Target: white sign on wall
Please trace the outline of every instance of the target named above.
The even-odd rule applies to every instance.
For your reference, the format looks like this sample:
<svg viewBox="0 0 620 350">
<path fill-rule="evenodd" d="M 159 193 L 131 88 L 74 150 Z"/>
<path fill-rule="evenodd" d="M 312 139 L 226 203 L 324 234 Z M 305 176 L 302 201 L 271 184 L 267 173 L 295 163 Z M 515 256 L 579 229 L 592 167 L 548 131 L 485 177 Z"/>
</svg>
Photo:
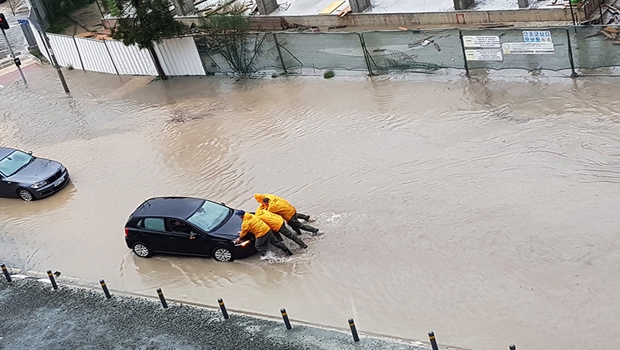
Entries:
<svg viewBox="0 0 620 350">
<path fill-rule="evenodd" d="M 554 46 L 552 42 L 528 42 L 522 43 L 519 42 L 515 43 L 502 43 L 502 50 L 504 54 L 554 54 Z"/>
<path fill-rule="evenodd" d="M 463 43 L 465 47 L 494 48 L 500 48 L 501 46 L 500 40 L 499 36 L 463 36 Z"/>
<path fill-rule="evenodd" d="M 551 32 L 549 31 L 523 31 L 523 36 L 524 42 L 529 43 L 551 43 L 552 41 Z"/>
<path fill-rule="evenodd" d="M 498 49 L 481 49 L 479 50 L 465 50 L 466 60 L 471 61 L 503 61 L 502 51 Z"/>
</svg>

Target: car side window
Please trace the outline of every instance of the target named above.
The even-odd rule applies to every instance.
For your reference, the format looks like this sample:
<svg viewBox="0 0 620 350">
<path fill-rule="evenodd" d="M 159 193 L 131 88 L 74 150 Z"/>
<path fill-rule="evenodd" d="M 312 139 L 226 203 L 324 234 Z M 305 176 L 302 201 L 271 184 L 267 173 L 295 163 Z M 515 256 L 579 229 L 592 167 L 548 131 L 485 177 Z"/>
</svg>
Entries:
<svg viewBox="0 0 620 350">
<path fill-rule="evenodd" d="M 145 218 L 143 224 L 145 229 L 151 230 L 155 231 L 166 232 L 164 219 L 160 218 Z"/>
<path fill-rule="evenodd" d="M 169 222 L 169 226 L 173 232 L 185 234 L 189 234 L 193 232 L 194 231 L 191 226 L 179 220 L 173 219 L 169 219 L 168 222 Z"/>
</svg>

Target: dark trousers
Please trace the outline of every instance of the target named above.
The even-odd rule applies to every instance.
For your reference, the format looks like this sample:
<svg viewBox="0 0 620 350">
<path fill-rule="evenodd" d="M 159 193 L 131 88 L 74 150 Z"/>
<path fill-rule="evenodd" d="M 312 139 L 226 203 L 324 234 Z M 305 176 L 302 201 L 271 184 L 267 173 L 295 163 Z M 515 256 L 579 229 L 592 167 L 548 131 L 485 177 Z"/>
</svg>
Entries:
<svg viewBox="0 0 620 350">
<path fill-rule="evenodd" d="M 300 219 L 301 219 L 307 222 L 308 220 L 309 222 L 310 217 L 311 216 L 300 213 L 296 213 L 296 214 L 299 220 Z"/>
<path fill-rule="evenodd" d="M 278 233 L 290 239 L 303 248 L 306 248 L 307 246 L 303 241 L 294 234 L 285 226 L 284 221 Z"/>
<path fill-rule="evenodd" d="M 290 252 L 283 242 L 277 240 L 274 235 L 271 229 L 267 234 L 260 237 L 256 238 L 255 243 L 255 248 L 264 256 L 268 249 L 268 244 L 271 244 L 280 249 L 286 253 Z"/>
<path fill-rule="evenodd" d="M 300 214 L 295 213 L 291 219 L 287 222 L 295 232 L 299 235 L 301 235 L 301 231 L 299 230 L 309 231 L 307 232 L 317 233 L 318 229 L 306 224 L 302 224 L 299 220 Z M 305 217 L 308 218 L 308 216 L 303 214 L 300 215 L 303 215 L 302 220 L 304 216 Z"/>
</svg>

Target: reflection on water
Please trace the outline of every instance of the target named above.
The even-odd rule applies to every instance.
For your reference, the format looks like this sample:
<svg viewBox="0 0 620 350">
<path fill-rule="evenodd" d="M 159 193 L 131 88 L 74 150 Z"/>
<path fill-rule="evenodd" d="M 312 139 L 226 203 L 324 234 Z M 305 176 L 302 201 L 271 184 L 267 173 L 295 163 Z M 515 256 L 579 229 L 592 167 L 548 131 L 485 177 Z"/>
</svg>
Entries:
<svg viewBox="0 0 620 350">
<path fill-rule="evenodd" d="M 363 330 L 422 340 L 432 328 L 443 343 L 472 348 L 502 348 L 513 342 L 522 347 L 554 349 L 620 346 L 620 342 L 609 337 L 618 326 L 619 299 L 616 267 L 620 261 L 617 241 L 620 182 L 620 107 L 615 95 L 616 80 L 449 80 L 372 80 L 326 81 L 318 78 L 233 81 L 207 78 L 176 78 L 164 81 L 67 71 L 67 78 L 73 94 L 64 96 L 50 68 L 35 68 L 29 73 L 40 81 L 25 90 L 14 84 L 0 91 L 6 110 L 0 121 L 0 143 L 62 161 L 72 173 L 73 184 L 49 199 L 32 203 L 0 199 L 0 256 L 7 265 L 42 271 L 52 269 L 93 282 L 103 277 L 112 288 L 152 294 L 154 288 L 163 288 L 169 297 L 212 304 L 221 296 L 231 308 L 274 314 L 283 306 L 296 318 L 342 328 L 352 316 Z M 219 263 L 209 259 L 163 256 L 140 260 L 125 247 L 123 226 L 130 213 L 146 198 L 164 195 L 198 196 L 225 202 L 230 206 L 253 210 L 255 192 L 275 192 L 291 200 L 303 212 L 314 213 L 325 236 L 303 238 L 311 246 L 288 259 L 262 260 L 256 256 L 231 263 Z"/>
</svg>

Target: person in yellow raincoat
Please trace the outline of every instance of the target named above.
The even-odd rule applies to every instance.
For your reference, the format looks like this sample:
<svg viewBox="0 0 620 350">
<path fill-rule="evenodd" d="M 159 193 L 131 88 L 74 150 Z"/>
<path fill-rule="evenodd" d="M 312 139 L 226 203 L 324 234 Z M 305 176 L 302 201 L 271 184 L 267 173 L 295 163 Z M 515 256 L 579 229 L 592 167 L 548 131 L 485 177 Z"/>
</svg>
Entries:
<svg viewBox="0 0 620 350">
<path fill-rule="evenodd" d="M 274 235 L 270 227 L 264 222 L 256 216 L 250 213 L 247 213 L 241 210 L 239 210 L 234 213 L 243 219 L 241 231 L 239 233 L 239 237 L 236 242 L 239 243 L 243 237 L 250 233 L 252 233 L 255 237 L 255 248 L 264 256 L 268 249 L 268 244 L 272 244 L 283 251 L 289 256 L 293 254 L 286 246 L 283 242 L 277 240 Z"/>
<path fill-rule="evenodd" d="M 287 228 L 285 224 L 285 220 L 280 215 L 272 213 L 265 209 L 258 208 L 255 213 L 256 216 L 267 224 L 271 229 L 274 233 L 278 233 L 290 239 L 296 243 L 302 248 L 307 248 L 307 245 L 299 238 L 295 235 Z"/>
<path fill-rule="evenodd" d="M 314 235 L 319 234 L 319 230 L 309 225 L 301 223 L 298 218 L 301 218 L 306 221 L 313 221 L 309 215 L 302 214 L 297 212 L 296 208 L 284 199 L 272 194 L 261 194 L 257 193 L 253 196 L 259 204 L 259 209 L 265 209 L 272 213 L 282 216 L 289 226 L 299 235 L 301 235 L 301 230 L 310 232 Z"/>
</svg>

